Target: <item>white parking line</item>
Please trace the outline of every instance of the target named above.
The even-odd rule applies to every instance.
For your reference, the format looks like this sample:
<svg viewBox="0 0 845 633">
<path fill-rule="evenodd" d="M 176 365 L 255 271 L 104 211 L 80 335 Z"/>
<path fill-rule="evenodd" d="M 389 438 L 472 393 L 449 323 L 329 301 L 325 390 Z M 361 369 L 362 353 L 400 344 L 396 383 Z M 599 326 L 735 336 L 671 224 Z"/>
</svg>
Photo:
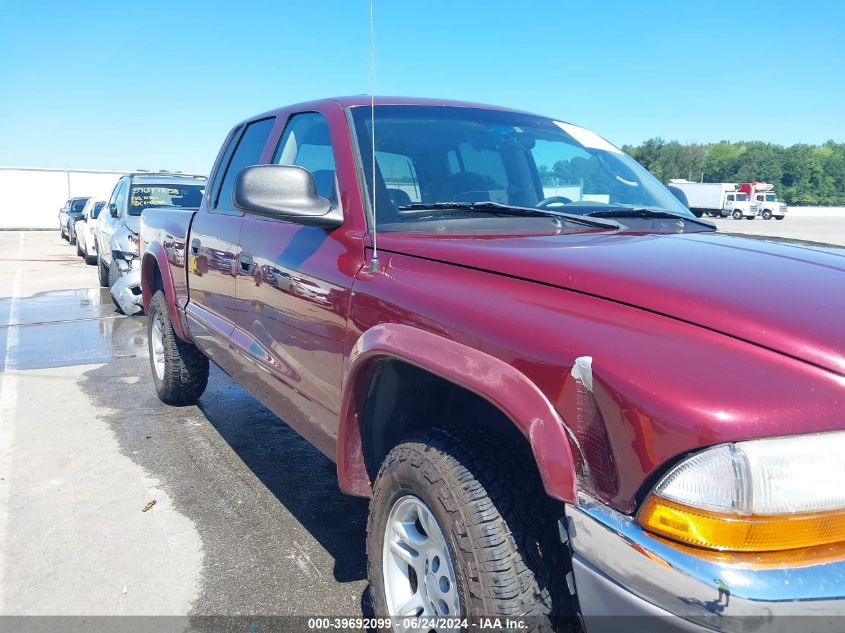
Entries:
<svg viewBox="0 0 845 633">
<path fill-rule="evenodd" d="M 0 374 L 0 465 L 0 469 L 5 475 L 0 482 L 0 543 L 5 543 L 8 520 L 7 514 L 11 489 L 11 473 L 8 468 L 12 461 L 14 422 L 17 406 L 18 381 L 16 373 L 10 371 L 14 366 L 10 355 L 11 351 L 18 343 L 18 328 L 7 326 L 3 363 L 3 370 Z M 13 281 L 7 325 L 18 322 L 17 305 L 23 277 L 22 270 L 22 259 L 24 251 L 25 234 L 21 232 L 19 237 L 18 260 Z M 0 556 L 0 604 L 3 604 L 3 588 L 7 585 L 4 581 L 6 574 L 6 562 L 4 556 Z"/>
</svg>

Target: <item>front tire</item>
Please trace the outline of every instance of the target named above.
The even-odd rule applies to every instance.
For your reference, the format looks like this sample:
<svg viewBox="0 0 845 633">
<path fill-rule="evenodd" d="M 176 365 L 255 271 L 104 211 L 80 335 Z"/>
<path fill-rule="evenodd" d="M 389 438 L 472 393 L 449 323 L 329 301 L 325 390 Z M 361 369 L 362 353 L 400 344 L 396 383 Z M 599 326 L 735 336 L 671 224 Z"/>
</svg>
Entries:
<svg viewBox="0 0 845 633">
<path fill-rule="evenodd" d="M 770 210 L 766 209 L 761 213 L 761 217 L 765 220 L 769 220 L 771 219 L 773 214 Z"/>
<path fill-rule="evenodd" d="M 476 621 L 481 617 L 527 616 L 532 631 L 552 631 L 572 619 L 575 604 L 565 584 L 571 565 L 564 545 L 560 543 L 557 521 L 563 514 L 563 506 L 546 496 L 529 451 L 501 450 L 494 440 L 479 433 L 463 437 L 450 431 L 433 429 L 411 437 L 390 451 L 378 475 L 370 508 L 367 539 L 368 573 L 376 616 L 467 616 Z M 441 534 L 445 545 L 438 545 Z"/>
<path fill-rule="evenodd" d="M 111 290 L 120 278 L 120 270 L 116 258 L 113 256 L 110 264 L 108 268 L 108 288 Z M 119 313 L 124 314 L 123 310 L 119 304 L 115 299 L 113 295 L 111 295 L 112 301 L 116 309 Z"/>
<path fill-rule="evenodd" d="M 732 215 L 733 219 L 737 220 L 741 220 L 743 216 L 741 211 L 737 210 L 733 210 Z"/>
<path fill-rule="evenodd" d="M 81 257 L 85 257 L 85 254 L 83 250 L 80 242 L 79 239 L 76 240 L 77 244 L 77 255 Z"/>
<path fill-rule="evenodd" d="M 174 332 L 168 307 L 163 291 L 159 290 L 152 297 L 148 319 L 148 341 L 151 368 L 156 391 L 160 400 L 168 405 L 183 406 L 195 404 L 207 386 L 209 370 L 209 361 L 196 346 L 179 338 Z"/>
<path fill-rule="evenodd" d="M 98 254 L 96 263 L 98 267 L 98 279 L 100 286 L 104 288 L 109 287 L 109 270 L 101 259 Z"/>
</svg>

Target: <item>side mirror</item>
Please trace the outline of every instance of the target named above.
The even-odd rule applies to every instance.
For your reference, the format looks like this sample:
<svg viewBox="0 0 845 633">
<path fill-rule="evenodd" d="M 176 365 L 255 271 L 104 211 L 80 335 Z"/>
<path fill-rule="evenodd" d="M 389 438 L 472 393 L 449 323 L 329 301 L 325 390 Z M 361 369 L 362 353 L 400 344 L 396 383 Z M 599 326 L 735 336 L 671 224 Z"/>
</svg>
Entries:
<svg viewBox="0 0 845 633">
<path fill-rule="evenodd" d="M 234 205 L 245 212 L 266 217 L 282 219 L 301 224 L 329 228 L 339 226 L 343 218 L 340 210 L 333 207 L 331 201 L 319 195 L 312 174 L 307 170 L 298 166 L 270 165 L 261 165 L 244 168 L 238 175 L 234 184 L 232 197 Z"/>
<path fill-rule="evenodd" d="M 117 205 L 114 203 L 110 203 L 109 206 L 109 213 L 112 218 L 117 218 L 118 216 L 118 212 Z"/>
</svg>

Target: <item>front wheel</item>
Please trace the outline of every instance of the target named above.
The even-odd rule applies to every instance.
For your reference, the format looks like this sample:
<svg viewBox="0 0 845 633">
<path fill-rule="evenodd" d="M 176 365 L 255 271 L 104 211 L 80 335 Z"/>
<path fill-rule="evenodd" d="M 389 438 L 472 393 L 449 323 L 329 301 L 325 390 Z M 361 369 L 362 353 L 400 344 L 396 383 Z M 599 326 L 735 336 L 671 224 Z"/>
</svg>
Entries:
<svg viewBox="0 0 845 633">
<path fill-rule="evenodd" d="M 765 220 L 769 220 L 771 219 L 773 214 L 770 210 L 765 210 L 761 213 L 761 217 Z"/>
<path fill-rule="evenodd" d="M 737 210 L 733 210 L 732 215 L 733 219 L 737 220 L 741 220 L 743 216 L 741 211 Z"/>
<path fill-rule="evenodd" d="M 85 254 L 83 250 L 79 239 L 77 237 L 77 255 L 81 257 L 85 257 Z"/>
<path fill-rule="evenodd" d="M 777 215 L 776 220 L 784 220 L 785 216 L 778 216 Z"/>
<path fill-rule="evenodd" d="M 174 332 L 168 307 L 163 291 L 159 290 L 152 297 L 148 319 L 148 342 L 151 368 L 156 391 L 160 400 L 168 405 L 181 406 L 195 404 L 206 388 L 209 374 L 209 361 L 196 346 L 179 338 Z"/>
<path fill-rule="evenodd" d="M 565 583 L 571 567 L 565 546 L 560 543 L 557 522 L 564 512 L 561 506 L 546 496 L 529 451 L 501 450 L 494 441 L 479 434 L 462 436 L 447 430 L 429 430 L 406 440 L 389 453 L 378 475 L 370 508 L 367 543 L 369 581 L 376 615 L 418 617 L 487 617 L 528 616 L 532 630 L 551 631 L 569 621 L 574 613 L 574 602 Z"/>
</svg>

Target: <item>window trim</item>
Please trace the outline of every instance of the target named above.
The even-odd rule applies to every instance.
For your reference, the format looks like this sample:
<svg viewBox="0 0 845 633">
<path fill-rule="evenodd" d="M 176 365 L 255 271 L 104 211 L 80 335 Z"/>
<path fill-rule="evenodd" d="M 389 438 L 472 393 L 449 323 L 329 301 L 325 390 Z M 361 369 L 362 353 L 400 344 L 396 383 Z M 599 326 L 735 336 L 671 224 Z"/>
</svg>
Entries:
<svg viewBox="0 0 845 633">
<path fill-rule="evenodd" d="M 221 152 L 210 176 L 208 184 L 206 206 L 208 211 L 213 213 L 217 206 L 217 200 L 222 182 L 222 172 L 228 165 L 234 152 L 234 148 L 239 142 L 245 126 L 240 123 L 230 131 L 225 140 Z"/>
</svg>

